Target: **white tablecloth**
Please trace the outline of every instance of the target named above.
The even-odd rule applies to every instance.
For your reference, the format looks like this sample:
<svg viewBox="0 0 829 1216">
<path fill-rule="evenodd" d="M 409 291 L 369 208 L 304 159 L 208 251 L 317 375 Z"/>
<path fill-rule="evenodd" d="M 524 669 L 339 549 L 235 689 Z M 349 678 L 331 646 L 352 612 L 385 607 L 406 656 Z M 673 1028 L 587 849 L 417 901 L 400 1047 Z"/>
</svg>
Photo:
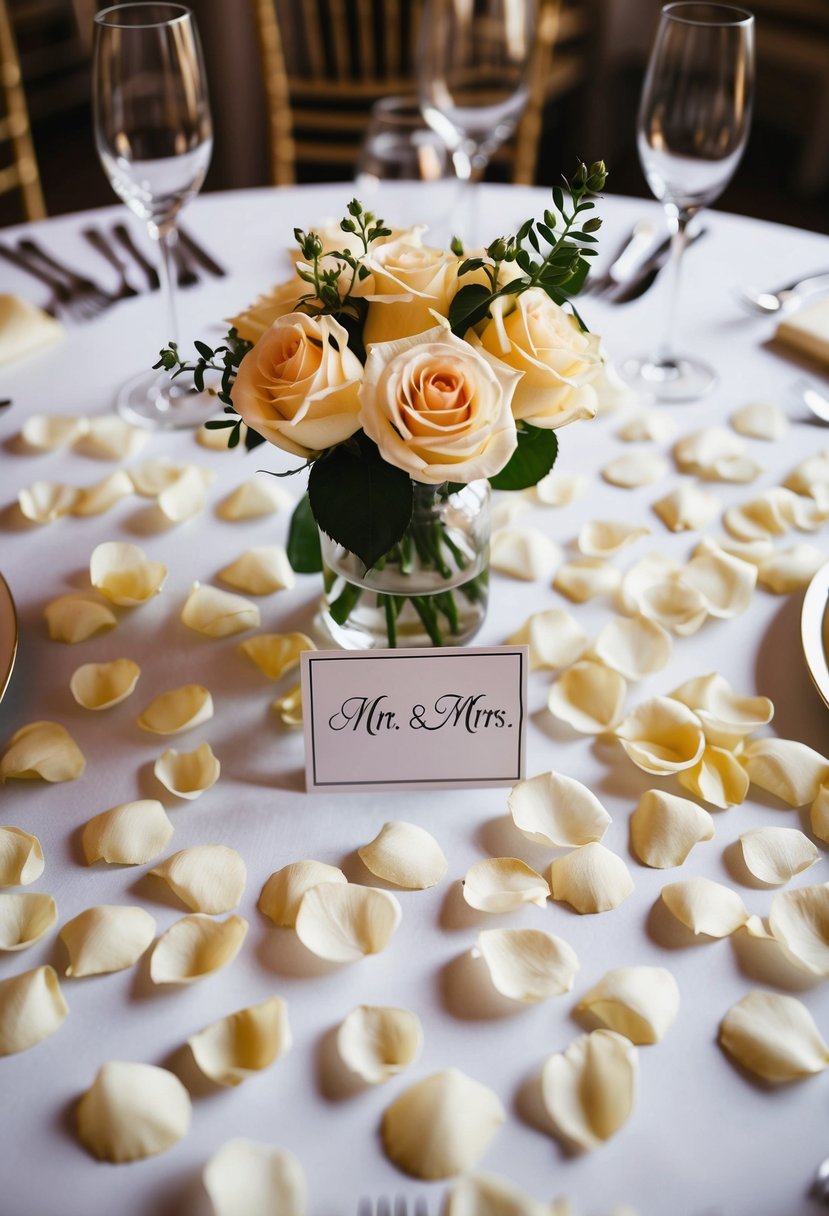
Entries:
<svg viewBox="0 0 829 1216">
<path fill-rule="evenodd" d="M 31 720 L 52 719 L 68 727 L 88 759 L 83 777 L 65 785 L 12 781 L 0 788 L 0 822 L 33 831 L 44 844 L 46 871 L 32 888 L 56 897 L 60 925 L 95 903 L 142 903 L 165 930 L 185 910 L 146 869 L 84 865 L 79 830 L 91 815 L 136 797 L 161 797 L 176 828 L 168 852 L 201 843 L 231 844 L 247 863 L 249 881 L 239 910 L 251 926 L 233 965 L 189 987 L 153 987 L 144 960 L 130 970 L 93 979 L 61 981 L 71 1014 L 59 1032 L 32 1050 L 0 1060 L 1 1211 L 9 1216 L 195 1216 L 208 1210 L 199 1179 L 204 1162 L 228 1139 L 241 1136 L 293 1150 L 308 1174 L 311 1216 L 350 1216 L 362 1195 L 424 1195 L 434 1213 L 446 1186 L 407 1179 L 383 1156 L 378 1129 L 383 1108 L 414 1080 L 453 1065 L 495 1090 L 509 1116 L 478 1168 L 508 1177 L 539 1198 L 569 1195 L 575 1214 L 597 1216 L 627 1202 L 640 1216 L 807 1216 L 813 1171 L 828 1153 L 826 1075 L 770 1090 L 738 1071 L 716 1045 L 718 1022 L 734 1002 L 764 982 L 729 939 L 676 949 L 653 910 L 663 884 L 699 873 L 736 887 L 753 913 L 766 914 L 773 891 L 742 886 L 729 867 L 728 846 L 749 826 L 808 826 L 808 817 L 753 789 L 745 805 L 715 813 L 716 837 L 696 848 L 681 870 L 647 870 L 629 852 L 628 819 L 643 789 L 679 787 L 638 771 L 615 742 L 577 735 L 545 710 L 551 673 L 531 675 L 527 775 L 558 769 L 593 788 L 614 818 L 604 842 L 628 861 L 636 892 L 612 913 L 580 917 L 559 903 L 494 918 L 475 913 L 462 900 L 459 881 L 473 861 L 512 854 L 544 869 L 553 854 L 524 840 L 507 817 L 507 790 L 311 796 L 304 792 L 302 736 L 281 729 L 269 707 L 276 690 L 239 651 L 239 638 L 206 640 L 180 623 L 180 610 L 193 581 L 209 582 L 247 546 L 285 541 L 288 512 L 239 525 L 220 521 L 214 505 L 256 469 L 285 466 L 270 447 L 249 455 L 205 451 L 189 433 L 153 434 L 131 464 L 159 456 L 202 464 L 216 473 L 206 512 L 184 525 L 162 527 L 148 500 L 128 499 L 105 515 L 23 528 L 14 508 L 19 490 L 39 478 L 91 485 L 111 467 L 75 453 L 21 454 L 14 440 L 27 416 L 36 412 L 106 414 L 119 381 L 152 363 L 165 335 L 158 296 L 143 294 L 84 324 L 69 325 L 63 343 L 0 369 L 0 395 L 14 400 L 0 415 L 0 566 L 18 605 L 21 641 L 13 681 L 0 709 L 0 741 Z M 683 345 L 715 362 L 722 384 L 705 402 L 666 408 L 681 434 L 718 422 L 752 399 L 776 401 L 792 424 L 780 442 L 745 441 L 765 470 L 754 486 L 713 486 L 725 506 L 779 482 L 797 461 L 829 444 L 787 391 L 801 369 L 766 346 L 774 323 L 743 313 L 732 295 L 737 283 L 774 284 L 827 262 L 826 237 L 714 213 L 708 236 L 688 254 L 679 327 Z M 569 1157 L 546 1129 L 537 1096 L 543 1061 L 583 1031 L 572 1015 L 577 999 L 611 967 L 635 962 L 668 966 L 682 990 L 679 1019 L 661 1044 L 639 1049 L 640 1075 L 635 1112 L 617 1136 L 593 1153 Z M 386 952 L 349 967 L 323 965 L 256 910 L 266 877 L 289 861 L 311 857 L 338 865 L 355 881 L 372 881 L 354 852 L 391 819 L 414 821 L 435 833 L 450 862 L 449 877 L 433 891 L 400 893 L 403 921 Z M 669 667 L 630 689 L 628 706 L 703 672 L 720 671 L 738 691 L 765 693 L 777 707 L 771 730 L 827 751 L 829 716 L 804 670 L 799 639 L 800 593 L 779 597 L 758 589 L 746 614 L 677 639 Z M 179 296 L 182 339 L 220 337 L 221 320 L 286 273 L 292 230 L 341 213 L 350 189 L 341 186 L 203 196 L 191 206 L 185 222 L 232 271 Z M 116 1168 L 93 1161 L 76 1139 L 73 1107 L 103 1062 L 112 1058 L 163 1064 L 179 1072 L 194 1093 L 192 1130 L 172 1151 L 136 1164 Z M 627 491 L 601 481 L 601 465 L 628 448 L 615 435 L 625 412 L 561 431 L 560 469 L 588 474 L 590 491 L 564 509 L 532 507 L 520 524 L 541 529 L 572 554 L 581 523 L 602 516 L 647 523 L 652 533 L 614 560 L 624 568 L 651 550 L 686 559 L 700 536 L 668 533 L 650 506 L 681 479 L 674 470 L 658 485 Z M 542 926 L 571 942 L 582 964 L 572 994 L 495 1015 L 478 1007 L 469 953 L 480 927 Z M 75 647 L 49 641 L 42 609 L 56 595 L 88 587 L 88 558 L 99 541 L 135 541 L 171 568 L 163 594 L 135 611 L 119 610 L 119 627 Z M 284 1059 L 236 1089 L 221 1090 L 198 1078 L 183 1044 L 208 1022 L 276 993 L 287 1000 L 295 1043 Z M 168 743 L 138 730 L 134 718 L 153 695 L 187 681 L 205 683 L 217 704 L 213 721 L 172 743 L 185 750 L 207 739 L 222 762 L 221 781 L 196 802 L 179 802 L 154 781 L 152 763 Z M 380 1086 L 348 1092 L 331 1069 L 333 1028 L 358 1003 L 399 1005 L 417 1011 L 426 1029 L 422 1055 L 408 1072 Z M 592 636 L 615 611 L 607 596 L 574 608 L 543 580 L 528 585 L 496 575 L 481 644 L 501 643 L 533 610 L 566 606 Z M 658 287 L 624 308 L 585 298 L 582 311 L 615 359 L 653 346 L 666 305 Z M 68 680 L 79 663 L 131 656 L 143 669 L 136 694 L 111 711 L 90 714 L 73 702 Z M 295 589 L 261 600 L 264 631 L 313 630 L 319 576 L 301 576 Z M 547 191 L 492 187 L 482 198 L 483 235 L 509 230 L 547 204 Z M 80 228 L 124 217 L 118 208 L 38 225 L 41 242 L 77 265 L 94 266 Z M 54 931 L 25 952 L 0 955 L 0 979 L 50 961 L 63 974 L 63 949 Z M 607 197 L 602 248 L 608 256 L 632 222 L 657 204 Z M 797 994 L 829 1034 L 829 991 L 804 976 Z M 417 192 L 390 195 L 385 216 L 396 224 L 419 220 Z M 3 265 L 1 289 L 43 301 L 38 285 Z M 793 885 L 826 881 L 823 859 Z M 281 483 L 299 497 L 301 480 Z"/>
</svg>

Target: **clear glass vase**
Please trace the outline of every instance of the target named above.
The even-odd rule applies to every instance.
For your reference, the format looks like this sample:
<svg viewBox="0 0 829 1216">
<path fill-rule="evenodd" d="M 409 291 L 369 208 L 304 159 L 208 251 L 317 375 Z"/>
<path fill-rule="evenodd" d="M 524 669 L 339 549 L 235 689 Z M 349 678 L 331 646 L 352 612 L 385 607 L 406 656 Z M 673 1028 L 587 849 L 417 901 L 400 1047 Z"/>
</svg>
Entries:
<svg viewBox="0 0 829 1216">
<path fill-rule="evenodd" d="M 324 586 L 321 621 L 335 644 L 345 649 L 362 649 L 461 645 L 475 636 L 485 617 L 488 598 L 490 520 L 490 487 L 487 481 L 477 481 L 459 488 L 413 483 L 413 512 L 411 524 L 399 542 L 367 572 L 359 558 L 320 532 Z"/>
</svg>

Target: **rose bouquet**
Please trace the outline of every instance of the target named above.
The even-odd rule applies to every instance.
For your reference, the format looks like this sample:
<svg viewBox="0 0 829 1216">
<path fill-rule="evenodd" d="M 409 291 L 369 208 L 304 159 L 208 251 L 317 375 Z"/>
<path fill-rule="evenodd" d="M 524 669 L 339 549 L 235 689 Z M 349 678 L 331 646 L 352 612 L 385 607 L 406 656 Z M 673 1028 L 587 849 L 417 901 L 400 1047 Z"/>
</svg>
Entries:
<svg viewBox="0 0 829 1216">
<path fill-rule="evenodd" d="M 176 375 L 190 370 L 199 389 L 209 374 L 221 375 L 217 393 L 228 417 L 206 423 L 209 428 L 230 427 L 229 445 L 253 447 L 265 440 L 300 459 L 309 471 L 308 488 L 292 519 L 287 551 L 295 570 L 324 572 L 329 625 L 345 627 L 355 612 L 373 615 L 362 644 L 416 644 L 415 629 L 428 645 L 466 640 L 481 621 L 486 604 L 488 528 L 477 519 L 489 487 L 517 490 L 533 486 L 551 470 L 557 456 L 557 429 L 595 413 L 602 360 L 597 336 L 590 334 L 571 302 L 584 283 L 600 223 L 591 198 L 605 186 L 606 168 L 599 161 L 589 168 L 581 163 L 569 183 L 552 191 L 553 210 L 469 255 L 455 241 L 448 251 L 425 246 L 420 228 L 395 233 L 355 199 L 335 233 L 294 231 L 299 250 L 293 276 L 234 319 L 225 344 L 215 349 L 197 342 L 198 361 L 186 364 L 173 344 L 161 352 L 159 364 Z"/>
</svg>

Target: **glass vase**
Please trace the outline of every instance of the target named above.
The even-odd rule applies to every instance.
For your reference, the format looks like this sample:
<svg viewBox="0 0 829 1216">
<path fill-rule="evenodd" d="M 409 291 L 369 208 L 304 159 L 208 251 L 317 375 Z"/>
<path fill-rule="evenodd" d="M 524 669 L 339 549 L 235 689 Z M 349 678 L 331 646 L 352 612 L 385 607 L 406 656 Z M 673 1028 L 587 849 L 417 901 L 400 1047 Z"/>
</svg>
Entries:
<svg viewBox="0 0 829 1216">
<path fill-rule="evenodd" d="M 477 481 L 461 487 L 436 486 L 413 482 L 413 511 L 411 523 L 400 541 L 368 571 L 358 557 L 321 532 L 324 590 L 321 621 L 335 644 L 345 649 L 363 649 L 462 645 L 477 633 L 485 617 L 488 598 L 490 518 L 490 487 L 487 481 Z"/>
</svg>

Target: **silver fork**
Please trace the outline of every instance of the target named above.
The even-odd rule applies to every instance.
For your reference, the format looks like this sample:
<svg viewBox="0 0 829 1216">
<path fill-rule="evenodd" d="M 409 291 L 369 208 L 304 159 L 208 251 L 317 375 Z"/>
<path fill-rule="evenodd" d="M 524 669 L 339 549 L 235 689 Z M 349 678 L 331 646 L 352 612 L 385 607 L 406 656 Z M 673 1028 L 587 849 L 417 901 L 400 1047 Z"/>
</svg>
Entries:
<svg viewBox="0 0 829 1216">
<path fill-rule="evenodd" d="M 113 299 L 118 300 L 134 297 L 138 295 L 137 289 L 133 287 L 128 278 L 126 267 L 101 231 L 93 227 L 83 229 L 83 235 L 92 247 L 109 263 L 119 276 L 120 286 Z"/>
<path fill-rule="evenodd" d="M 416 1198 L 411 1206 L 406 1198 L 400 1194 L 393 1197 L 381 1196 L 374 1199 L 364 1198 L 359 1201 L 357 1211 L 357 1216 L 410 1216 L 428 1216 L 428 1206 L 425 1199 L 421 1197 Z"/>
<path fill-rule="evenodd" d="M 89 278 L 79 274 L 53 257 L 30 238 L 24 238 L 17 242 L 17 252 L 28 261 L 30 268 L 34 269 L 38 262 L 57 275 L 62 276 L 64 284 L 69 294 L 63 303 L 67 311 L 76 313 L 81 319 L 91 319 L 113 303 L 114 299 Z"/>
</svg>

